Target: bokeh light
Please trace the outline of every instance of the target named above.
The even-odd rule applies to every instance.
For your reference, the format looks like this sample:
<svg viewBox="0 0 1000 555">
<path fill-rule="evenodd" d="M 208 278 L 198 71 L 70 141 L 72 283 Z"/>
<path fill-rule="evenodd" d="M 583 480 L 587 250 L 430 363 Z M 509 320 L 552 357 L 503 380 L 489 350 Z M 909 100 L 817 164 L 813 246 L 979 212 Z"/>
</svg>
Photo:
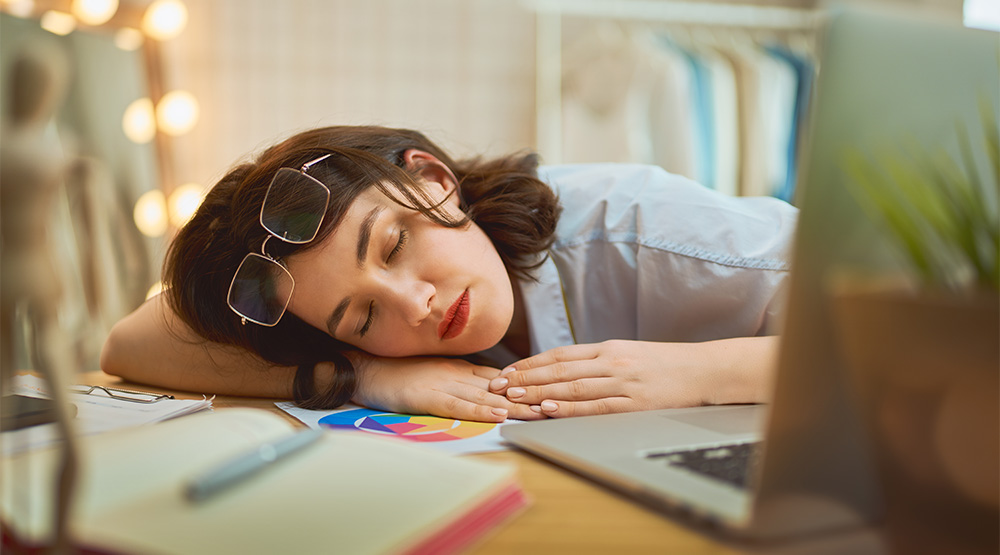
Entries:
<svg viewBox="0 0 1000 555">
<path fill-rule="evenodd" d="M 158 281 L 152 285 L 149 289 L 146 294 L 145 299 L 148 300 L 159 294 L 163 291 L 164 287 L 162 282 Z"/>
<path fill-rule="evenodd" d="M 155 0 L 146 10 L 143 17 L 141 27 L 145 33 L 156 40 L 164 41 L 175 37 L 181 33 L 186 26 L 188 15 L 186 6 L 178 0 Z"/>
<path fill-rule="evenodd" d="M 123 130 L 126 136 L 135 143 L 142 144 L 150 142 L 154 137 L 156 132 L 156 128 L 153 104 L 149 98 L 142 98 L 132 102 L 126 109 L 123 118 Z"/>
<path fill-rule="evenodd" d="M 140 196 L 135 205 L 133 215 L 136 226 L 143 235 L 154 238 L 163 236 L 167 232 L 168 222 L 165 195 L 159 189 L 149 191 Z"/>
<path fill-rule="evenodd" d="M 167 205 L 170 224 L 180 228 L 195 214 L 203 199 L 205 191 L 201 185 L 194 183 L 189 183 L 178 187 L 169 196 Z"/>
<path fill-rule="evenodd" d="M 117 30 L 114 35 L 114 42 L 117 47 L 126 51 L 134 51 L 141 47 L 146 37 L 137 29 L 124 27 Z"/>
<path fill-rule="evenodd" d="M 40 20 L 40 26 L 44 29 L 54 34 L 62 36 L 67 35 L 75 30 L 77 23 L 76 19 L 69 13 L 52 10 L 43 13 Z"/>
<path fill-rule="evenodd" d="M 197 101 L 193 95 L 187 91 L 177 90 L 165 94 L 156 106 L 156 116 L 158 126 L 163 132 L 173 136 L 181 135 L 191 130 L 197 122 L 199 114 L 199 107 Z"/>
<path fill-rule="evenodd" d="M 71 11 L 76 18 L 86 25 L 97 26 L 104 24 L 112 18 L 118 10 L 119 4 L 119 0 L 73 0 Z"/>
<path fill-rule="evenodd" d="M 35 9 L 35 4 L 34 0 L 4 0 L 3 2 L 6 6 L 7 12 L 16 17 L 23 18 L 31 17 Z"/>
</svg>

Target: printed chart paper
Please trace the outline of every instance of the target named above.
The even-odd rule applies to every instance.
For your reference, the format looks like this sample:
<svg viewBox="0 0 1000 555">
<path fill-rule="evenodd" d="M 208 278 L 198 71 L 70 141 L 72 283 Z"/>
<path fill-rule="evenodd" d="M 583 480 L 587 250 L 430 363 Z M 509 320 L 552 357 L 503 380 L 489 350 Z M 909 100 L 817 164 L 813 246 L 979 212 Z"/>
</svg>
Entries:
<svg viewBox="0 0 1000 555">
<path fill-rule="evenodd" d="M 335 410 L 309 410 L 300 408 L 290 402 L 280 402 L 275 405 L 313 429 L 356 430 L 375 434 L 394 435 L 452 454 L 465 454 L 503 450 L 509 448 L 499 433 L 499 427 L 515 420 L 509 420 L 501 424 L 466 421 L 421 415 L 408 415 L 370 409 L 349 404 Z"/>
</svg>

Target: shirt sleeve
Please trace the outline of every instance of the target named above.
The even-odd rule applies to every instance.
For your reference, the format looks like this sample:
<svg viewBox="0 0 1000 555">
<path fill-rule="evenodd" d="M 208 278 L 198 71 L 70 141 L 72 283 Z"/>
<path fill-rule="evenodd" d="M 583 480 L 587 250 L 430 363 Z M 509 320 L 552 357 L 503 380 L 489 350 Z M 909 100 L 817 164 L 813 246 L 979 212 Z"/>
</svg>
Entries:
<svg viewBox="0 0 1000 555">
<path fill-rule="evenodd" d="M 616 338 L 663 341 L 699 341 L 774 333 L 777 316 L 782 312 L 797 210 L 787 203 L 770 197 L 731 197 L 651 165 L 600 164 L 547 167 L 540 173 L 558 193 L 563 206 L 555 243 L 550 253 L 558 271 L 565 303 L 577 342 L 584 343 Z"/>
</svg>

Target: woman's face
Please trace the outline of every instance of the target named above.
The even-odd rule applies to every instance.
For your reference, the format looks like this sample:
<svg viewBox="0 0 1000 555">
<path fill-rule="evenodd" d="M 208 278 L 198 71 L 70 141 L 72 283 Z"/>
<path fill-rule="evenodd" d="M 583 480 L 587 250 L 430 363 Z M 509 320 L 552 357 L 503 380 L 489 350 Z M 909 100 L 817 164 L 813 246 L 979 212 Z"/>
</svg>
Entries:
<svg viewBox="0 0 1000 555">
<path fill-rule="evenodd" d="M 288 309 L 309 324 L 376 356 L 461 355 L 473 353 L 493 346 L 504 337 L 514 312 L 511 280 L 496 250 L 485 233 L 475 224 L 449 229 L 428 219 L 419 212 L 397 204 L 373 187 L 356 198 L 336 230 L 315 248 L 291 256 L 285 261 L 296 283 Z M 452 185 L 422 181 L 436 202 L 444 198 Z M 456 194 L 445 201 L 449 213 L 461 217 Z"/>
</svg>

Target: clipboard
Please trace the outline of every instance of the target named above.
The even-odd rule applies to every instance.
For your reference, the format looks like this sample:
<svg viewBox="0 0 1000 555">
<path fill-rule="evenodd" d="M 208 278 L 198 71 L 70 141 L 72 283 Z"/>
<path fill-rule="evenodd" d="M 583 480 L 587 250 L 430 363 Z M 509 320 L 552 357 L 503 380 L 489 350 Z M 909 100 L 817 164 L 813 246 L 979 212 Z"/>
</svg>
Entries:
<svg viewBox="0 0 1000 555">
<path fill-rule="evenodd" d="M 68 387 L 68 400 L 76 410 L 74 425 L 77 435 L 85 436 L 127 427 L 147 425 L 202 411 L 211 411 L 213 398 L 191 399 L 178 399 L 171 395 L 100 385 L 77 384 Z M 8 455 L 49 445 L 60 440 L 50 422 L 21 429 L 5 431 L 0 435 L 0 454 Z M 18 374 L 12 381 L 12 392 L 22 396 L 43 398 L 36 400 L 42 403 L 48 402 L 45 384 L 36 376 L 28 374 Z"/>
</svg>

